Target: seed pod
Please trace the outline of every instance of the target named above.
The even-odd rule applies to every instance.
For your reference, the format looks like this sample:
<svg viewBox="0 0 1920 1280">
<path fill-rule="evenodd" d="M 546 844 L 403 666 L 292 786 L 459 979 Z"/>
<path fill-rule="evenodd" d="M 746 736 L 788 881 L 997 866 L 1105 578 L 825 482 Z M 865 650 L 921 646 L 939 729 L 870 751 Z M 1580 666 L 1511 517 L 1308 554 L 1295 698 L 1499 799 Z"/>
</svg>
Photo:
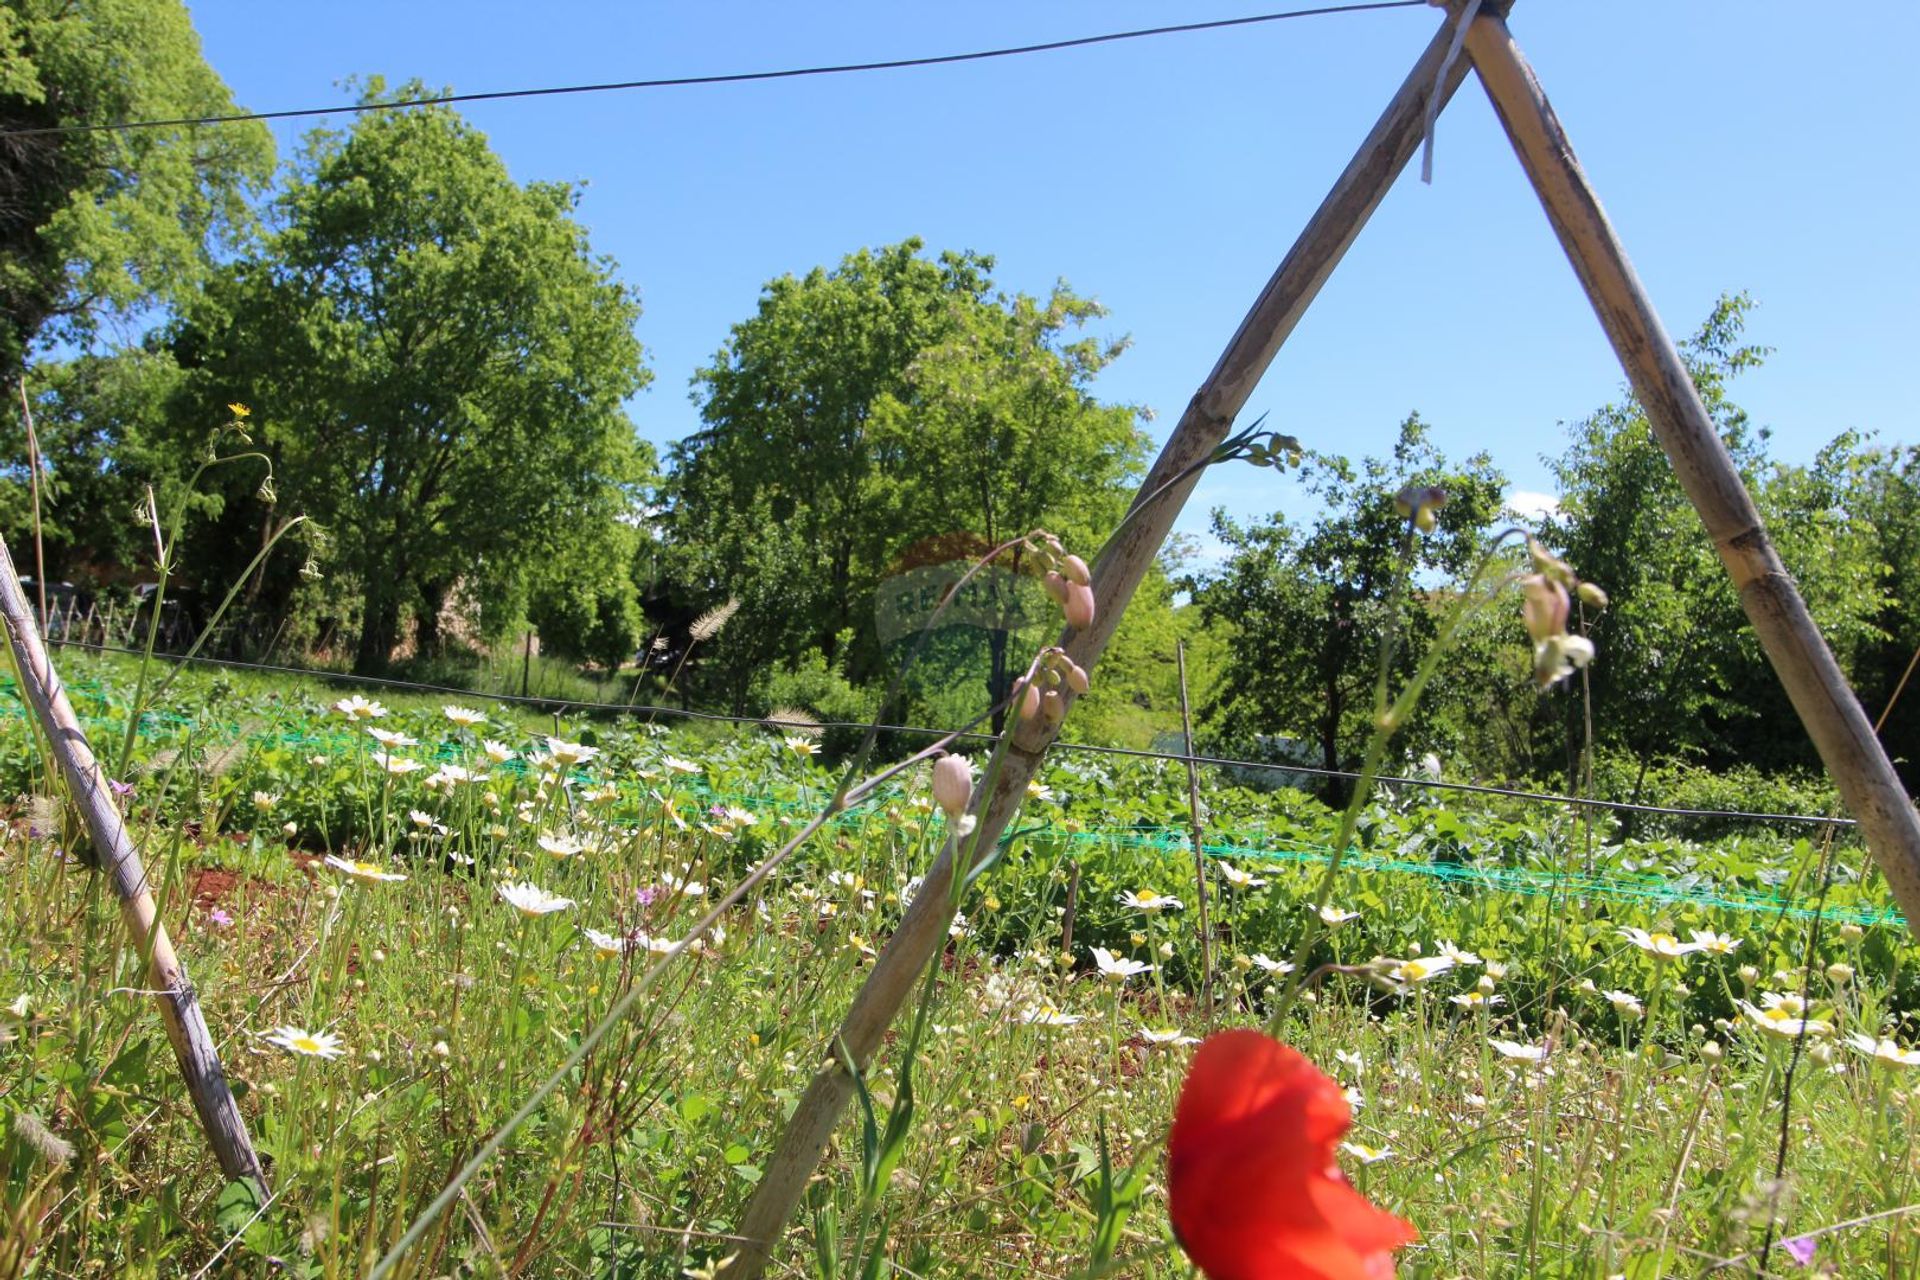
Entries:
<svg viewBox="0 0 1920 1280">
<path fill-rule="evenodd" d="M 1083 586 L 1090 586 L 1091 579 L 1089 569 L 1085 561 L 1079 556 L 1070 554 L 1063 557 L 1061 568 L 1065 576 L 1070 582 Z"/>
<path fill-rule="evenodd" d="M 1059 572 L 1049 571 L 1042 577 L 1042 585 L 1046 592 L 1057 604 L 1064 606 L 1067 600 L 1069 583 Z"/>
<path fill-rule="evenodd" d="M 1090 586 L 1069 582 L 1067 597 L 1062 606 L 1067 623 L 1077 629 L 1085 629 L 1093 623 L 1095 616 L 1095 602 Z"/>
<path fill-rule="evenodd" d="M 941 757 L 934 762 L 932 773 L 932 788 L 936 802 L 949 818 L 955 818 L 965 811 L 971 798 L 972 784 L 971 769 L 964 757 L 948 754 Z"/>
</svg>

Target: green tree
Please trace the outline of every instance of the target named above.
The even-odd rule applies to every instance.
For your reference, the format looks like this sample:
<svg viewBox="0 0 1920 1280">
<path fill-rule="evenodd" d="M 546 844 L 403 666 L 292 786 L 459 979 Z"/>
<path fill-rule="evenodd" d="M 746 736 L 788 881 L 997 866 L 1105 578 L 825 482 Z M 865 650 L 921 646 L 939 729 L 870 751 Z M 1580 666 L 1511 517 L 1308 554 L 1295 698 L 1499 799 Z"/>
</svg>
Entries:
<svg viewBox="0 0 1920 1280">
<path fill-rule="evenodd" d="M 1848 508 L 1853 522 L 1868 531 L 1875 541 L 1874 563 L 1884 571 L 1875 619 L 1877 636 L 1868 642 L 1860 656 L 1855 680 L 1869 715 L 1877 717 L 1898 693 L 1903 703 L 1919 691 L 1912 687 L 1910 670 L 1920 650 L 1920 516 L 1920 445 L 1869 448 Z M 1920 791 L 1920 718 L 1907 706 L 1887 718 L 1882 737 L 1910 791 Z"/>
<path fill-rule="evenodd" d="M 919 240 L 850 254 L 835 268 L 769 282 L 755 315 L 735 326 L 728 344 L 696 379 L 703 428 L 675 448 L 668 524 L 680 587 L 699 606 L 738 597 L 743 621 L 705 661 L 728 701 L 743 703 L 756 674 L 774 663 L 801 664 L 816 650 L 824 667 L 860 683 L 875 678 L 886 662 L 879 587 L 917 568 L 970 555 L 1037 526 L 1047 526 L 1084 549 L 1119 515 L 1145 445 L 1132 408 L 1099 404 L 1088 385 L 1121 348 L 1077 335 L 1099 310 L 1061 286 L 1046 301 L 994 292 L 991 258 L 966 252 L 923 258 Z M 952 662 L 966 667 L 981 648 L 981 678 L 1004 688 L 1009 625 L 983 627 L 979 647 L 956 639 Z M 1014 584 L 1024 566 L 1010 559 L 988 583 L 1010 615 L 1021 612 Z"/>
<path fill-rule="evenodd" d="M 1303 486 L 1322 511 L 1305 529 L 1277 513 L 1260 525 L 1242 525 L 1216 510 L 1213 530 L 1230 550 L 1226 564 L 1197 583 L 1196 598 L 1209 621 L 1229 623 L 1235 636 L 1206 719 L 1219 737 L 1237 750 L 1255 749 L 1260 740 L 1293 735 L 1312 743 L 1321 768 L 1353 769 L 1372 729 L 1373 690 L 1389 618 L 1393 582 L 1402 575 L 1408 521 L 1395 508 L 1395 495 L 1407 485 L 1438 486 L 1448 494 L 1435 531 L 1412 540 L 1412 585 L 1399 594 L 1397 679 L 1406 677 L 1436 630 L 1439 609 L 1451 598 L 1446 585 L 1469 572 L 1484 552 L 1487 534 L 1501 514 L 1504 481 L 1484 453 L 1454 467 L 1429 441 L 1426 425 L 1415 415 L 1405 422 L 1391 457 L 1368 459 L 1358 467 L 1338 456 L 1311 454 L 1302 469 Z M 1402 740 L 1416 752 L 1433 744 L 1442 714 L 1425 705 L 1418 719 L 1402 731 Z M 1491 683 L 1497 674 L 1457 672 L 1448 683 Z"/>
<path fill-rule="evenodd" d="M 44 469 L 41 498 L 47 576 L 53 579 L 74 577 L 90 569 L 130 567 L 151 556 L 151 533 L 138 526 L 132 515 L 149 481 L 159 484 L 163 506 L 180 498 L 166 483 L 175 470 L 166 427 L 167 407 L 182 374 L 166 352 L 132 349 L 108 355 L 91 353 L 37 367 L 31 397 Z M 16 413 L 0 413 L 0 456 L 17 460 L 0 471 L 15 483 L 0 485 L 0 532 L 17 548 L 24 546 L 32 528 L 25 427 Z"/>
<path fill-rule="evenodd" d="M 1607 405 L 1572 428 L 1568 450 L 1553 464 L 1562 494 L 1558 514 L 1547 524 L 1547 537 L 1583 575 L 1606 588 L 1612 604 L 1589 624 L 1601 657 L 1589 671 L 1595 744 L 1630 760 L 1640 777 L 1662 757 L 1686 758 L 1708 764 L 1748 763 L 1771 768 L 1813 765 L 1816 758 L 1751 629 L 1708 537 L 1637 402 Z M 1772 465 L 1766 455 L 1766 435 L 1728 395 L 1729 381 L 1765 360 L 1765 350 L 1741 342 L 1750 301 L 1726 296 L 1683 349 L 1696 385 L 1750 489 L 1777 548 L 1844 669 L 1853 670 L 1875 637 L 1884 572 L 1869 527 L 1851 517 L 1865 465 L 1851 437 L 1836 440 L 1809 468 Z M 1570 765 L 1586 730 L 1578 708 L 1569 703 L 1558 727 Z"/>
<path fill-rule="evenodd" d="M 640 306 L 573 217 L 577 191 L 564 183 L 515 184 L 483 135 L 446 107 L 369 112 L 349 132 L 315 131 L 276 208 L 279 228 L 259 253 L 219 273 L 176 335 L 175 350 L 195 374 L 196 401 L 245 400 L 279 477 L 281 506 L 313 515 L 329 538 L 332 568 L 351 577 L 361 597 L 356 671 L 385 668 L 408 615 L 416 621 L 422 650 L 434 647 L 441 611 L 459 586 L 496 629 L 520 614 L 539 569 L 577 538 L 598 538 L 607 522 L 637 511 L 652 462 L 622 406 L 649 379 L 633 329 Z M 363 101 L 402 101 L 420 94 L 416 85 L 388 97 L 376 82 Z M 242 525 L 260 518 L 254 498 L 234 495 Z M 202 562 L 218 566 L 217 543 Z"/>
<path fill-rule="evenodd" d="M 190 294 L 220 248 L 234 245 L 252 225 L 248 196 L 264 187 L 273 167 L 272 139 L 262 123 L 200 128 L 189 126 L 17 134 L 0 143 L 0 358 L 0 386 L 12 387 L 37 338 L 86 342 L 100 314 L 180 301 Z M 226 86 L 206 64 L 184 5 L 175 0 L 8 0 L 0 6 L 0 131 L 49 130 L 127 120 L 156 120 L 231 114 L 237 110 Z"/>
</svg>

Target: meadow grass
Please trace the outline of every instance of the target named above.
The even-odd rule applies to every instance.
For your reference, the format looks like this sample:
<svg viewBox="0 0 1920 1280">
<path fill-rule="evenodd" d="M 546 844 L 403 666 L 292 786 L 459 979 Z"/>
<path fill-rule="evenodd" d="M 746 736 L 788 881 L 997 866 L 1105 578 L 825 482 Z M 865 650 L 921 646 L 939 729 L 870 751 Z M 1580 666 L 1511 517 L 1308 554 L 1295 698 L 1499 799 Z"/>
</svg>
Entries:
<svg viewBox="0 0 1920 1280">
<path fill-rule="evenodd" d="M 0 1276 L 359 1275 L 708 901 L 818 806 L 833 782 L 804 739 L 557 722 L 485 705 L 486 725 L 455 726 L 437 699 L 383 698 L 392 714 L 353 723 L 326 708 L 338 693 L 293 681 L 193 677 L 177 684 L 144 731 L 127 809 L 274 1185 L 268 1204 L 220 1178 L 202 1143 L 108 890 L 72 857 L 21 719 L 1 720 L 7 785 L 24 797 L 0 838 L 0 1092 L 9 1183 Z M 1900 925 L 1828 925 L 1807 972 L 1804 921 L 1702 894 L 1663 900 L 1514 891 L 1394 869 L 1390 862 L 1642 867 L 1810 894 L 1821 851 L 1801 840 L 1597 842 L 1564 815 L 1386 800 L 1369 812 L 1334 903 L 1351 912 L 1308 960 L 1356 968 L 1316 980 L 1287 1014 L 1283 1035 L 1347 1087 L 1356 1116 L 1343 1164 L 1359 1188 L 1421 1229 L 1399 1272 L 1414 1277 L 1753 1275 L 1770 1231 L 1767 1275 L 1910 1274 L 1920 1256 L 1912 1137 L 1920 1074 L 1845 1037 L 1911 1041 L 1913 949 Z M 877 1204 L 862 1204 L 859 1122 L 850 1119 L 779 1255 L 784 1274 L 859 1275 L 871 1255 L 902 1275 L 1081 1275 L 1092 1253 L 1103 1169 L 1141 1159 L 1148 1183 L 1118 1242 L 1134 1276 L 1187 1274 L 1168 1238 L 1158 1153 L 1194 1036 L 1264 1018 L 1320 870 L 1312 861 L 1216 858 L 1210 886 L 1220 967 L 1213 1008 L 1200 1004 L 1194 911 L 1130 909 L 1122 891 L 1194 899 L 1191 855 L 1164 839 L 1184 811 L 1183 775 L 1143 765 L 1061 763 L 1033 799 L 1021 836 L 961 907 L 914 1064 L 915 1121 L 901 1165 Z M 790 1109 L 939 841 L 943 822 L 918 776 L 829 827 L 666 977 L 465 1192 L 400 1270 L 408 1276 L 723 1276 L 733 1226 Z M 1313 800 L 1214 783 L 1207 791 L 1219 827 L 1302 848 L 1336 824 Z M 67 660 L 81 710 L 111 738 L 125 667 Z M 1668 959 L 1622 935 L 1625 928 L 1714 935 L 1713 948 Z M 897 1094 L 905 1028 L 866 1081 L 882 1117 Z M 542 915 L 515 908 L 502 889 L 527 882 L 571 903 Z M 368 728 L 415 738 L 386 752 L 421 768 L 389 773 Z M 1880 900 L 1853 875 L 1828 900 L 1862 912 Z M 1125 979 L 1101 974 L 1092 947 L 1149 968 Z M 1782 1176 L 1774 1177 L 1788 1067 L 1793 1079 Z M 1074 941 L 1063 951 L 1067 885 L 1078 882 Z M 1828 1035 L 1781 1035 L 1816 1019 Z"/>
</svg>

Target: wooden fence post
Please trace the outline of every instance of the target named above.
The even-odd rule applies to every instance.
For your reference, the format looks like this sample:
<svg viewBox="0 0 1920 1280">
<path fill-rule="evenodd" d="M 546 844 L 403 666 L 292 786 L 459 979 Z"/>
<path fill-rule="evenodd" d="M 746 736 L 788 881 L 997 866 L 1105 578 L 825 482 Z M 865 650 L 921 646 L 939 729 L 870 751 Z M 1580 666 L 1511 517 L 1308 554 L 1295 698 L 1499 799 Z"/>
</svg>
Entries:
<svg viewBox="0 0 1920 1280">
<path fill-rule="evenodd" d="M 1503 16 L 1486 12 L 1470 25 L 1467 51 L 1565 250 L 1688 497 L 1703 520 L 1761 644 L 1884 874 L 1912 932 L 1920 937 L 1920 817 L 1764 529 L 1759 514 L 1674 345 L 1653 308 L 1537 79 L 1515 44 Z"/>
<path fill-rule="evenodd" d="M 1466 75 L 1466 63 L 1448 57 L 1455 24 L 1443 25 L 1265 287 L 1188 405 L 1140 489 L 1134 508 L 1156 495 L 1109 543 L 1092 572 L 1097 615 L 1087 630 L 1069 630 L 1061 641 L 1068 656 L 1091 672 L 1133 594 L 1200 476 L 1193 469 L 1223 441 L 1270 362 L 1420 144 L 1429 96 L 1450 97 Z M 953 910 L 954 842 L 950 840 L 934 863 L 822 1056 L 823 1064 L 793 1112 L 738 1228 L 739 1250 L 726 1272 L 729 1280 L 759 1280 L 855 1089 L 845 1061 L 864 1071 L 927 964 L 945 942 Z M 1058 729 L 1027 721 L 1017 726 L 997 751 L 993 786 L 976 800 L 977 848 L 990 850 L 1007 828 Z M 1485 0 L 1503 14 L 1511 0 Z"/>
<path fill-rule="evenodd" d="M 134 947 L 147 963 L 150 984 L 159 1001 L 162 1018 L 202 1127 L 227 1179 L 250 1181 L 263 1201 L 267 1191 L 264 1173 L 230 1089 L 196 993 L 158 915 L 141 860 L 42 641 L 4 539 L 0 541 L 0 607 L 23 694 L 44 731 L 72 799 L 82 816 L 103 869 L 108 873 Z"/>
</svg>

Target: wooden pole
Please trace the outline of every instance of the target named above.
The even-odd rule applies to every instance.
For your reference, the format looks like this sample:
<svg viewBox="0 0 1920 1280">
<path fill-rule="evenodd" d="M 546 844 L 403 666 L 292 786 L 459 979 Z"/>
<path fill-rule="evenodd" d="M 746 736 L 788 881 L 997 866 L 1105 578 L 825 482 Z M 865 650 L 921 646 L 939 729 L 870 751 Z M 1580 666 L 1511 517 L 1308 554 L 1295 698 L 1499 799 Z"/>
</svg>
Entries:
<svg viewBox="0 0 1920 1280">
<path fill-rule="evenodd" d="M 1210 925 L 1205 855 L 1203 850 L 1204 828 L 1201 816 L 1197 767 L 1193 757 L 1196 753 L 1193 739 L 1183 640 L 1176 640 L 1176 651 L 1179 694 L 1183 726 L 1184 753 L 1188 758 L 1185 763 L 1188 781 L 1190 823 L 1195 867 L 1198 923 L 1202 965 L 1202 1003 L 1208 1028 L 1212 1026 L 1214 1014 L 1213 995 L 1213 942 Z"/>
<path fill-rule="evenodd" d="M 251 1181 L 263 1201 L 267 1193 L 264 1174 L 230 1089 L 196 993 L 159 917 L 141 860 L 39 635 L 5 541 L 0 539 L 0 607 L 22 689 L 46 735 L 74 804 L 80 811 L 103 869 L 108 873 L 133 945 L 148 964 L 149 982 L 159 1001 L 162 1018 L 202 1127 L 227 1179 Z"/>
<path fill-rule="evenodd" d="M 1469 28 L 1466 49 L 1649 420 L 1689 498 L 1703 520 L 1760 642 L 1887 880 L 1912 932 L 1920 937 L 1920 818 L 1762 525 L 1756 507 L 1572 150 L 1569 140 L 1501 15 L 1484 12 Z"/>
<path fill-rule="evenodd" d="M 1420 144 L 1428 96 L 1436 92 L 1449 99 L 1467 73 L 1465 61 L 1447 59 L 1453 25 L 1443 25 L 1262 291 L 1205 381 L 1192 398 L 1140 489 L 1135 514 L 1103 550 L 1091 576 L 1097 615 L 1087 630 L 1069 630 L 1061 640 L 1069 657 L 1090 672 L 1200 475 L 1193 469 L 1222 442 L 1276 353 Z M 923 970 L 945 942 L 953 910 L 953 844 L 947 842 L 834 1035 L 822 1049 L 822 1066 L 795 1109 L 738 1228 L 739 1252 L 727 1272 L 729 1280 L 759 1280 L 854 1091 L 844 1060 L 864 1071 Z M 1007 828 L 1057 731 L 1029 721 L 1018 725 L 996 753 L 992 786 L 976 799 L 977 849 L 990 850 Z M 1510 0 L 1486 0 L 1503 13 Z"/>
<path fill-rule="evenodd" d="M 29 455 L 29 474 L 31 486 L 32 520 L 35 555 L 35 583 L 38 596 L 38 618 L 43 631 L 47 621 L 45 569 L 41 515 L 41 457 L 30 403 L 25 384 L 26 380 L 24 372 L 17 384 L 23 415 Z"/>
</svg>

